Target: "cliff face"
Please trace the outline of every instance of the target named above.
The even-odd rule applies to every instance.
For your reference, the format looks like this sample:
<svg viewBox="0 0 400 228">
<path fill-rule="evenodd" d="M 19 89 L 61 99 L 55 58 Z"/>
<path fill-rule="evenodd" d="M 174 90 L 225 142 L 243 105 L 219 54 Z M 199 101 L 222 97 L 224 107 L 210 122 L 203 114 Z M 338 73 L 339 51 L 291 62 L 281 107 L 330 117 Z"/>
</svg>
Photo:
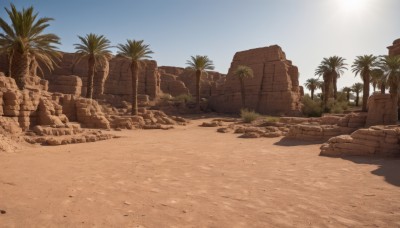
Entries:
<svg viewBox="0 0 400 228">
<path fill-rule="evenodd" d="M 94 79 L 94 89 L 93 94 L 94 98 L 99 98 L 103 95 L 114 95 L 122 97 L 124 99 L 130 100 L 132 93 L 131 83 L 130 60 L 120 57 L 114 57 L 104 65 L 96 68 L 96 73 Z M 81 92 L 82 96 L 86 95 L 88 67 L 87 61 L 84 59 L 77 63 L 76 62 L 77 55 L 73 53 L 64 53 L 58 67 L 52 72 L 45 72 L 44 77 L 52 84 L 60 84 L 56 82 L 57 76 L 66 75 L 74 75 L 78 76 L 82 79 Z M 152 98 L 156 97 L 160 92 L 160 79 L 156 61 L 145 60 L 147 61 L 142 61 L 142 69 L 139 75 L 139 80 L 138 93 L 148 95 Z M 60 87 L 54 89 L 50 86 L 50 91 L 64 92 L 66 91 L 60 91 Z"/>
<path fill-rule="evenodd" d="M 245 65 L 251 68 L 254 73 L 254 77 L 245 80 L 246 102 L 246 107 L 262 114 L 287 115 L 299 115 L 301 107 L 300 99 L 301 95 L 298 78 L 299 77 L 298 68 L 293 65 L 291 61 L 287 60 L 285 54 L 279 46 L 276 45 L 272 46 L 259 48 L 238 52 L 234 56 L 224 84 L 218 86 L 216 94 L 210 98 L 210 104 L 212 108 L 219 112 L 237 112 L 242 108 L 241 101 L 240 83 L 238 78 L 233 74 L 239 65 Z"/>
</svg>

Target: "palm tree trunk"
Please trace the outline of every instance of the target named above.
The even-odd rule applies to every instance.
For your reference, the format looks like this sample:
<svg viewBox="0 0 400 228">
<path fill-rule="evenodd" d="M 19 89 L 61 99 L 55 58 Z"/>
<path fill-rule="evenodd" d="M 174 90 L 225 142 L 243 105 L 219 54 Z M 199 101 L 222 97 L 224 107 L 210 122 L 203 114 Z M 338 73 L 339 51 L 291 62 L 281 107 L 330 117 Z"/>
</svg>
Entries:
<svg viewBox="0 0 400 228">
<path fill-rule="evenodd" d="M 241 92 L 242 104 L 242 108 L 246 108 L 245 105 L 246 107 L 245 102 L 245 95 L 246 97 L 245 93 L 245 89 L 244 82 L 242 78 L 239 78 L 241 87 Z"/>
<path fill-rule="evenodd" d="M 359 94 L 357 91 L 356 95 L 356 99 L 355 101 L 357 108 L 359 105 Z"/>
<path fill-rule="evenodd" d="M 350 100 L 350 92 L 348 90 L 346 93 L 347 102 L 351 101 Z"/>
<path fill-rule="evenodd" d="M 333 76 L 332 81 L 333 79 L 333 96 L 336 101 L 337 97 L 337 76 L 336 72 Z"/>
<path fill-rule="evenodd" d="M 202 71 L 200 70 L 196 70 L 196 104 L 199 109 L 200 107 L 200 82 Z"/>
<path fill-rule="evenodd" d="M 314 89 L 311 89 L 311 99 L 314 100 Z"/>
<path fill-rule="evenodd" d="M 8 53 L 8 77 L 11 77 L 12 73 L 11 71 L 12 67 L 13 53 L 13 51 L 10 51 L 10 53 Z"/>
<path fill-rule="evenodd" d="M 95 72 L 95 59 L 93 55 L 90 55 L 88 61 L 88 78 L 86 98 L 88 98 L 92 99 L 93 93 L 93 84 Z"/>
<path fill-rule="evenodd" d="M 366 112 L 367 110 L 367 104 L 369 96 L 369 89 L 370 83 L 369 76 L 369 72 L 366 72 L 363 76 L 364 83 L 363 86 L 363 98 L 362 111 Z"/>
<path fill-rule="evenodd" d="M 385 94 L 385 92 L 386 86 L 384 82 L 382 82 L 380 87 L 381 93 L 381 94 Z"/>
<path fill-rule="evenodd" d="M 29 58 L 27 54 L 23 54 L 16 52 L 14 52 L 12 56 L 11 69 L 11 77 L 14 78 L 19 89 L 24 89 L 25 87 L 25 81 L 24 79 L 29 76 Z"/>
<path fill-rule="evenodd" d="M 139 62 L 135 60 L 133 60 L 131 64 L 132 83 L 132 110 L 131 114 L 133 115 L 137 115 L 138 113 L 138 99 L 137 101 L 138 93 L 138 82 L 139 66 Z"/>
<path fill-rule="evenodd" d="M 377 84 L 375 81 L 373 84 L 372 82 L 373 88 L 373 92 L 375 93 L 376 92 L 376 88 Z"/>
<path fill-rule="evenodd" d="M 324 112 L 329 112 L 329 110 L 327 106 L 330 92 L 331 78 L 328 77 L 327 80 L 324 81 L 324 88 L 325 86 L 324 91 L 325 91 L 324 98 Z"/>
</svg>

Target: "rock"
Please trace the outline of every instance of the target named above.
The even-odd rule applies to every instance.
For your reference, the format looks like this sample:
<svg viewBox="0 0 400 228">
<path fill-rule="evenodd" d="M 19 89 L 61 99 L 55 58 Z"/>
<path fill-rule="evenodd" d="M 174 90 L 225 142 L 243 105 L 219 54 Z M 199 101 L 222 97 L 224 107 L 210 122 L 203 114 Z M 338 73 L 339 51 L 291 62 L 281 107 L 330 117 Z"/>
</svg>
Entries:
<svg viewBox="0 0 400 228">
<path fill-rule="evenodd" d="M 239 137 L 241 138 L 259 138 L 262 136 L 257 132 L 248 132 L 244 133 L 244 134 Z"/>
<path fill-rule="evenodd" d="M 199 126 L 204 127 L 217 127 L 223 125 L 219 122 L 213 121 L 211 122 L 204 122 Z"/>
<path fill-rule="evenodd" d="M 395 99 L 389 94 L 374 94 L 368 98 L 368 112 L 365 125 L 368 127 L 370 126 L 382 124 L 384 125 L 397 124 L 397 105 Z"/>
<path fill-rule="evenodd" d="M 222 127 L 224 128 L 219 128 L 218 127 L 217 132 L 222 133 L 227 133 L 231 131 L 231 129 L 230 128 Z"/>
<path fill-rule="evenodd" d="M 233 74 L 238 65 L 245 65 L 251 67 L 254 73 L 254 77 L 245 81 L 245 88 L 247 92 L 246 97 L 246 106 L 250 109 L 262 114 L 284 115 L 300 115 L 301 104 L 300 99 L 301 96 L 298 78 L 298 70 L 296 66 L 292 65 L 291 61 L 287 60 L 285 54 L 279 46 L 276 45 L 237 52 L 234 57 L 224 83 L 217 86 L 215 95 L 210 97 L 209 101 L 211 108 L 219 112 L 232 112 L 236 113 L 242 108 L 241 101 L 240 86 L 239 79 Z"/>
</svg>

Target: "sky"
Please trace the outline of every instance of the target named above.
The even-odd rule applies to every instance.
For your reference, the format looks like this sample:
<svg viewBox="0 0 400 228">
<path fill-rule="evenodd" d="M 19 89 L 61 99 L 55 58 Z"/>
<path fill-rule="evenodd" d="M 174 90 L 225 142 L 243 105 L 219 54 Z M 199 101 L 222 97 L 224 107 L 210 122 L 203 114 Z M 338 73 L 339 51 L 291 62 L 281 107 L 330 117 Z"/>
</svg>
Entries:
<svg viewBox="0 0 400 228">
<path fill-rule="evenodd" d="M 127 39 L 143 40 L 155 52 L 152 56 L 159 66 L 163 65 L 184 67 L 187 60 L 193 55 L 207 55 L 214 63 L 216 72 L 227 73 L 234 54 L 239 51 L 278 44 L 288 57 L 299 69 L 301 86 L 309 78 L 315 77 L 314 71 L 324 57 L 336 55 L 345 58 L 350 67 L 356 56 L 367 54 L 383 55 L 388 53 L 387 47 L 396 39 L 400 38 L 400 0 L 112 0 L 13 0 L 0 0 L 0 17 L 7 19 L 4 8 L 9 6 L 11 1 L 18 8 L 34 6 L 40 17 L 51 17 L 55 19 L 46 31 L 57 34 L 61 39 L 60 51 L 74 52 L 73 44 L 79 42 L 77 35 L 83 36 L 89 33 L 105 35 L 113 44 L 125 43 Z M 349 70 L 338 80 L 338 89 L 362 81 Z"/>
</svg>

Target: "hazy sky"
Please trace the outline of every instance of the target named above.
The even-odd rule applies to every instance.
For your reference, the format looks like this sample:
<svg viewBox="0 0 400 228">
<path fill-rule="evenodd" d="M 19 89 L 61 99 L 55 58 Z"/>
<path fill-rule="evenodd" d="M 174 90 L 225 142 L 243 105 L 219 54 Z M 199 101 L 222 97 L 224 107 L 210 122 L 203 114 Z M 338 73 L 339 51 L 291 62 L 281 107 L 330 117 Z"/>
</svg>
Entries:
<svg viewBox="0 0 400 228">
<path fill-rule="evenodd" d="M 84 35 L 91 32 L 104 35 L 114 44 L 122 43 L 128 39 L 143 39 L 155 53 L 152 57 L 161 65 L 167 65 L 185 67 L 186 60 L 192 55 L 207 55 L 213 60 L 217 70 L 223 73 L 227 72 L 234 53 L 238 51 L 277 44 L 281 46 L 290 60 L 299 67 L 301 85 L 307 79 L 314 76 L 314 71 L 323 58 L 336 55 L 346 58 L 350 66 L 356 55 L 373 54 L 378 55 L 387 54 L 387 48 L 395 39 L 400 38 L 400 0 L 203 0 L 63 0 L 0 0 L 0 17 L 5 17 L 4 7 L 8 7 L 11 1 L 19 8 L 33 5 L 41 16 L 53 17 L 55 19 L 47 31 L 55 33 L 60 36 L 62 43 L 60 50 L 73 53 L 73 44 L 78 42 L 77 35 Z M 360 80 L 358 75 L 356 79 L 350 70 L 339 79 L 339 89 Z"/>
</svg>

